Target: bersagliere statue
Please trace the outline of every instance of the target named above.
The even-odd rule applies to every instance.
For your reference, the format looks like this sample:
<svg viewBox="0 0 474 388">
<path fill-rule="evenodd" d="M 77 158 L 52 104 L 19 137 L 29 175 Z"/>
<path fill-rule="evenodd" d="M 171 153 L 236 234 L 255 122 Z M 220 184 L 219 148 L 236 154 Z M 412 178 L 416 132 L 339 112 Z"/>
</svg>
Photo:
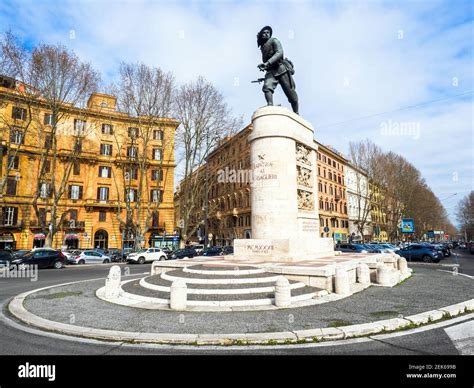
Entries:
<svg viewBox="0 0 474 388">
<path fill-rule="evenodd" d="M 265 77 L 258 80 L 257 82 L 263 81 L 263 91 L 268 105 L 273 105 L 273 93 L 278 84 L 280 84 L 291 105 L 294 112 L 298 114 L 298 97 L 295 88 L 295 83 L 293 78 L 294 70 L 292 62 L 284 57 L 283 49 L 279 40 L 272 36 L 272 28 L 269 26 L 264 26 L 257 35 L 257 44 L 262 53 L 262 64 L 258 65 L 258 69 L 262 71 L 266 71 Z"/>
</svg>

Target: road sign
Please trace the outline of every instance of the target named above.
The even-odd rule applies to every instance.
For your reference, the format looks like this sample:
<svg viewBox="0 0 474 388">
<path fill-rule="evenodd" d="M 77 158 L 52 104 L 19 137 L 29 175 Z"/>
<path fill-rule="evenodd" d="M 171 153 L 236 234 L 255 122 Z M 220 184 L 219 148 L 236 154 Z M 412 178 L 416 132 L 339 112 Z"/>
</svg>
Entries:
<svg viewBox="0 0 474 388">
<path fill-rule="evenodd" d="M 328 233 L 329 231 L 329 227 L 325 226 L 327 227 L 324 227 L 323 231 L 324 229 L 324 232 Z"/>
<path fill-rule="evenodd" d="M 401 232 L 404 233 L 414 233 L 414 220 L 412 219 L 403 219 L 402 221 Z"/>
</svg>

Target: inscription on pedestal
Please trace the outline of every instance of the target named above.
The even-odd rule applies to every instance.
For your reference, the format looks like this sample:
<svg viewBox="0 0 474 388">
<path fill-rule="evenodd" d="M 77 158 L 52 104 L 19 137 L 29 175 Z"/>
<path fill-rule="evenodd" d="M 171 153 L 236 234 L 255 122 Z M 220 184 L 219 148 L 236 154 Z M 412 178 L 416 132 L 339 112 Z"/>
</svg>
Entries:
<svg viewBox="0 0 474 388">
<path fill-rule="evenodd" d="M 278 174 L 277 170 L 276 162 L 262 160 L 256 163 L 252 163 L 252 176 L 253 178 L 251 182 L 252 186 L 267 187 L 278 186 Z"/>
<path fill-rule="evenodd" d="M 246 243 L 245 248 L 248 252 L 248 253 L 257 254 L 270 254 L 272 253 L 274 249 L 274 245 L 270 244 L 247 244 Z"/>
<path fill-rule="evenodd" d="M 319 222 L 316 220 L 302 220 L 301 225 L 303 233 L 304 232 L 315 232 L 319 233 Z"/>
</svg>

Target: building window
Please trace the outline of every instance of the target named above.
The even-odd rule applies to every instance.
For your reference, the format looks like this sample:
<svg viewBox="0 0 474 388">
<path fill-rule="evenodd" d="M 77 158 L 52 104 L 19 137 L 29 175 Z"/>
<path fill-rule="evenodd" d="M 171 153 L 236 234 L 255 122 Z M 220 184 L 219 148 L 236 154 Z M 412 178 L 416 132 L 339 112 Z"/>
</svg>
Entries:
<svg viewBox="0 0 474 388">
<path fill-rule="evenodd" d="M 83 187 L 78 185 L 70 185 L 69 188 L 69 198 L 75 200 L 82 199 L 83 193 Z"/>
<path fill-rule="evenodd" d="M 99 222 L 106 222 L 106 212 L 104 211 L 99 211 Z"/>
<path fill-rule="evenodd" d="M 15 177 L 8 177 L 7 180 L 7 187 L 6 194 L 9 195 L 13 196 L 16 195 L 17 185 L 17 178 Z"/>
<path fill-rule="evenodd" d="M 97 200 L 102 201 L 107 201 L 109 197 L 109 188 L 107 187 L 98 187 L 97 192 Z"/>
<path fill-rule="evenodd" d="M 25 120 L 27 115 L 27 112 L 25 108 L 15 107 L 13 107 L 12 112 L 12 118 L 14 119 L 21 120 Z"/>
<path fill-rule="evenodd" d="M 138 153 L 137 148 L 135 147 L 127 147 L 127 156 L 131 158 L 136 158 Z"/>
<path fill-rule="evenodd" d="M 44 125 L 48 125 L 52 126 L 53 124 L 53 115 L 50 113 L 45 113 L 44 116 Z"/>
<path fill-rule="evenodd" d="M 45 140 L 44 147 L 48 149 L 50 149 L 52 144 L 52 138 L 50 134 L 46 134 L 45 136 Z"/>
<path fill-rule="evenodd" d="M 100 154 L 102 155 L 111 156 L 112 154 L 112 145 L 110 144 L 101 144 L 100 147 Z"/>
<path fill-rule="evenodd" d="M 17 224 L 17 220 L 18 208 L 14 207 L 7 207 L 5 208 L 4 209 L 4 217 L 3 221 L 5 226 L 10 226 L 15 225 Z"/>
<path fill-rule="evenodd" d="M 80 162 L 76 160 L 73 163 L 73 175 L 80 175 Z"/>
<path fill-rule="evenodd" d="M 40 186 L 40 197 L 44 199 L 50 196 L 51 193 L 49 187 L 49 185 L 50 184 L 42 182 Z"/>
<path fill-rule="evenodd" d="M 133 138 L 137 138 L 139 133 L 139 129 L 135 127 L 129 127 L 128 130 L 128 137 Z"/>
<path fill-rule="evenodd" d="M 163 131 L 161 130 L 153 130 L 153 140 L 163 140 Z"/>
<path fill-rule="evenodd" d="M 99 169 L 99 177 L 104 178 L 111 178 L 111 167 L 105 166 L 100 166 Z"/>
<path fill-rule="evenodd" d="M 45 160 L 44 163 L 44 172 L 46 173 L 50 173 L 51 169 L 51 161 L 49 160 Z"/>
<path fill-rule="evenodd" d="M 16 127 L 15 127 L 11 129 L 10 134 L 10 142 L 14 144 L 23 144 L 24 137 L 23 136 L 23 132 L 20 128 Z"/>
<path fill-rule="evenodd" d="M 155 211 L 152 214 L 152 227 L 157 228 L 159 224 L 159 212 Z"/>
<path fill-rule="evenodd" d="M 151 175 L 151 180 L 154 181 L 162 181 L 163 179 L 163 171 L 161 170 L 152 170 Z"/>
<path fill-rule="evenodd" d="M 110 124 L 102 124 L 102 134 L 111 135 L 113 134 L 113 126 Z"/>
<path fill-rule="evenodd" d="M 136 167 L 130 167 L 126 169 L 125 180 L 128 181 L 131 179 L 136 180 L 138 179 L 138 168 Z"/>
<path fill-rule="evenodd" d="M 10 156 L 9 159 L 8 168 L 11 169 L 18 170 L 19 168 L 19 156 Z"/>
<path fill-rule="evenodd" d="M 151 201 L 156 203 L 161 202 L 162 198 L 162 190 L 159 190 L 155 189 L 150 191 L 150 199 Z"/>
<path fill-rule="evenodd" d="M 77 153 L 82 152 L 82 140 L 80 139 L 76 139 L 74 145 L 74 152 L 76 152 Z"/>
<path fill-rule="evenodd" d="M 84 134 L 86 125 L 86 121 L 79 119 L 74 119 L 74 124 L 75 134 L 78 135 Z"/>
<path fill-rule="evenodd" d="M 126 198 L 127 198 L 129 202 L 136 202 L 138 199 L 138 193 L 137 189 L 132 188 L 130 189 L 126 189 L 125 192 Z"/>
<path fill-rule="evenodd" d="M 156 160 L 161 160 L 162 158 L 162 150 L 160 149 L 153 149 L 153 159 Z"/>
</svg>

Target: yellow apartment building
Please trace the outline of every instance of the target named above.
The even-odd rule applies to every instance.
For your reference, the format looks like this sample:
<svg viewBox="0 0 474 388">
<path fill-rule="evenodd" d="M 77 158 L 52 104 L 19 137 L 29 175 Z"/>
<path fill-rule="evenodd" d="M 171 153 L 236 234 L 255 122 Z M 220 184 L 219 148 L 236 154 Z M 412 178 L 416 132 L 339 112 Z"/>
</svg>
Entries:
<svg viewBox="0 0 474 388">
<path fill-rule="evenodd" d="M 47 104 L 41 99 L 30 102 L 19 90 L 18 84 L 2 81 L 0 85 L 0 170 L 4 186 L 1 194 L 0 233 L 0 248 L 27 249 L 44 245 L 49 222 L 54 191 L 63 186 L 64 191 L 58 202 L 59 230 L 54 234 L 53 248 L 117 248 L 132 246 L 137 238 L 127 228 L 127 204 L 135 209 L 135 219 L 145 234 L 140 246 L 159 246 L 172 244 L 175 227 L 173 196 L 174 180 L 174 143 L 175 131 L 179 124 L 176 120 L 167 118 L 149 118 L 131 117 L 117 110 L 116 98 L 110 95 L 95 93 L 91 95 L 84 109 L 65 104 L 62 109 L 63 120 L 58 122 L 56 138 L 57 150 L 55 154 L 50 150 L 52 116 Z M 55 189 L 50 188 L 48 182 L 51 178 L 51 166 L 56 166 Z M 33 206 L 35 197 L 42 223 L 37 216 Z M 140 135 L 141 131 L 149 133 L 145 141 Z"/>
<path fill-rule="evenodd" d="M 346 191 L 344 175 L 344 167 L 348 162 L 340 153 L 328 146 L 323 145 L 317 142 L 318 146 L 317 164 L 318 172 L 318 195 L 320 226 L 320 237 L 332 237 L 334 241 L 343 242 L 348 241 L 349 231 L 349 222 L 348 215 Z"/>
</svg>

